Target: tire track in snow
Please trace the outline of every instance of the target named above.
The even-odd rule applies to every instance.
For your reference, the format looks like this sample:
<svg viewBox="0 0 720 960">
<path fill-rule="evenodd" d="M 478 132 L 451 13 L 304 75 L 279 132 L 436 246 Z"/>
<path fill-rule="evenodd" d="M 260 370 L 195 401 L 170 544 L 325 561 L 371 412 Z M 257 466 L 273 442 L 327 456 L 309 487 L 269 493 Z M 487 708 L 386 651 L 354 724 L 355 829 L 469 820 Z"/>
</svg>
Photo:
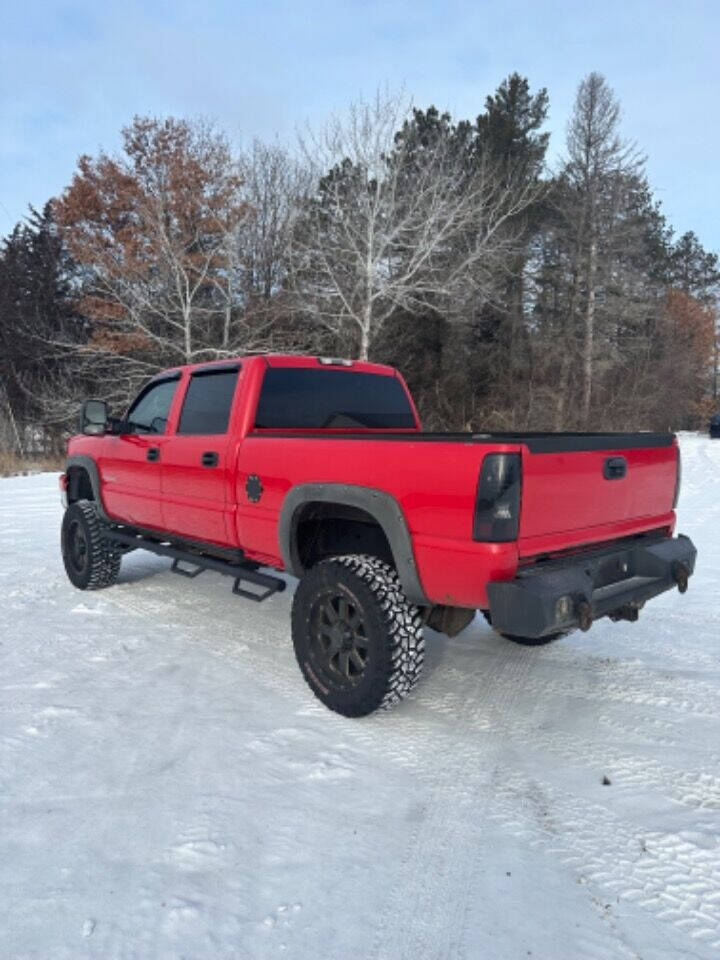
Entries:
<svg viewBox="0 0 720 960">
<path fill-rule="evenodd" d="M 602 865 L 604 869 L 592 869 L 587 876 L 596 884 L 626 899 L 638 900 L 644 909 L 713 947 L 720 946 L 720 873 L 717 848 L 710 851 L 690 841 L 669 834 L 655 833 L 652 837 L 653 867 L 638 868 L 638 876 L 644 876 L 644 885 L 639 887 L 633 874 L 625 871 L 628 861 L 625 851 L 641 831 L 618 820 L 604 807 L 598 806 L 588 809 L 586 802 L 570 795 L 559 799 L 544 782 L 541 789 L 552 797 L 551 806 L 567 837 L 567 852 L 579 845 L 584 851 L 583 862 Z M 503 719 L 501 729 L 515 740 L 530 744 L 540 753 L 551 753 L 582 768 L 590 757 L 597 766 L 610 768 L 621 784 L 645 788 L 649 786 L 691 807 L 714 810 L 720 806 L 720 780 L 712 774 L 678 771 L 653 760 L 635 756 L 560 730 L 546 735 L 528 725 L 526 717 L 520 723 L 510 715 Z M 520 810 L 516 799 L 528 796 L 535 783 L 515 773 L 497 796 L 505 799 L 506 812 L 497 816 L 504 826 L 516 830 Z M 467 724 L 461 724 L 458 733 L 467 740 L 468 726 L 478 731 L 487 729 L 487 717 L 481 709 L 471 710 Z M 442 708 L 452 713 L 454 698 L 456 715 L 465 705 L 449 691 Z M 533 821 L 526 810 L 518 836 L 533 836 Z M 568 865 L 574 864 L 570 853 L 562 859 Z M 538 842 L 548 839 L 543 831 L 535 838 Z M 547 841 L 544 846 L 551 854 L 555 848 Z M 618 833 L 623 840 L 613 845 Z"/>
<path fill-rule="evenodd" d="M 572 850 L 583 849 L 582 864 L 600 864 L 604 869 L 591 869 L 587 876 L 597 886 L 626 899 L 638 900 L 641 906 L 662 921 L 670 921 L 692 936 L 715 946 L 720 944 L 720 909 L 720 873 L 717 868 L 719 850 L 709 852 L 693 843 L 662 833 L 653 834 L 652 850 L 656 852 L 655 872 L 638 868 L 637 877 L 627 870 L 627 850 L 642 831 L 618 820 L 605 808 L 598 806 L 588 808 L 586 801 L 567 795 L 562 802 L 545 781 L 539 788 L 551 798 L 549 804 L 555 819 L 563 824 L 566 846 L 561 849 L 563 864 L 579 867 L 572 859 Z M 640 788 L 651 787 L 670 794 L 681 803 L 703 809 L 718 809 L 718 782 L 717 777 L 679 773 L 658 763 L 607 749 L 598 759 L 598 745 L 569 734 L 556 733 L 544 738 L 525 724 L 504 721 L 501 725 L 502 731 L 544 753 L 551 753 L 579 767 L 587 766 L 588 757 L 599 766 L 612 764 L 613 782 Z M 556 853 L 549 834 L 534 827 L 533 818 L 517 801 L 529 795 L 536 782 L 511 773 L 508 784 L 495 795 L 504 799 L 505 812 L 495 815 L 501 823 L 521 838 L 542 841 L 548 853 Z M 455 791 L 474 793 L 472 781 L 464 783 L 461 763 L 456 770 Z M 645 872 L 644 886 L 638 886 L 638 877 Z M 459 735 L 465 738 L 469 732 L 460 725 Z M 473 889 L 475 885 L 470 880 L 464 889 Z"/>
<path fill-rule="evenodd" d="M 456 857 L 453 852 L 466 846 L 468 835 L 479 836 L 482 808 L 506 829 L 543 846 L 550 855 L 558 853 L 547 835 L 535 826 L 532 811 L 523 805 L 528 790 L 540 789 L 555 801 L 556 795 L 548 784 L 524 779 L 507 763 L 508 741 L 530 744 L 538 751 L 583 768 L 591 757 L 594 766 L 611 768 L 614 777 L 631 787 L 652 788 L 696 809 L 717 809 L 720 787 L 717 777 L 674 770 L 662 764 L 562 731 L 545 734 L 533 729 L 531 717 L 518 718 L 511 708 L 515 699 L 525 700 L 531 687 L 540 701 L 567 692 L 567 685 L 539 681 L 533 653 L 508 646 L 507 653 L 495 653 L 490 670 L 471 674 L 441 663 L 414 697 L 424 716 L 411 708 L 392 713 L 393 737 L 388 737 L 384 718 L 345 722 L 343 733 L 355 745 L 404 767 L 430 788 L 431 797 L 407 839 L 406 855 L 397 871 L 394 889 L 374 942 L 372 957 L 461 956 L 470 894 L 477 865 L 468 857 Z M 662 833 L 654 835 L 652 848 L 662 866 L 639 889 L 636 874 L 623 881 L 628 850 L 643 831 L 617 821 L 604 807 L 588 809 L 586 802 L 571 796 L 556 800 L 568 839 L 560 850 L 563 864 L 578 870 L 571 851 L 579 845 L 584 861 L 592 865 L 620 864 L 615 871 L 592 868 L 586 875 L 593 885 L 634 901 L 662 922 L 669 922 L 706 943 L 713 929 L 708 920 L 720 891 L 720 878 L 707 871 L 707 857 L 702 848 Z M 284 620 L 280 628 L 272 610 L 262 611 L 264 641 L 256 646 L 208 643 L 208 651 L 252 669 L 262 683 L 296 704 L 304 685 L 297 680 Z M 123 592 L 120 605 L 146 618 L 167 603 L 180 604 L 183 623 L 193 620 L 202 638 L 207 638 L 205 605 L 179 598 L 173 584 L 154 588 L 150 598 L 135 586 Z M 489 769 L 501 750 L 503 761 L 499 791 L 497 781 L 492 790 L 503 800 L 499 813 L 487 782 L 475 770 L 478 763 Z M 218 635 L 236 627 L 233 618 L 220 612 Z M 680 888 L 668 888 L 668 896 L 680 896 L 677 904 L 660 894 L 677 873 Z M 461 693 L 473 679 L 480 684 L 471 701 Z M 442 765 L 426 769 L 426 754 L 444 757 Z M 302 711 L 325 714 L 323 706 L 311 704 Z M 410 882 L 417 894 L 408 900 L 405 891 Z M 696 912 L 689 904 L 691 895 L 698 897 Z M 594 823 L 602 810 L 602 830 Z M 436 696 L 435 681 L 445 692 Z M 664 697 L 656 697 L 659 704 L 669 706 Z M 467 813 L 459 817 L 459 804 Z M 622 839 L 613 841 L 617 830 Z"/>
<path fill-rule="evenodd" d="M 656 717 L 635 711 L 625 711 L 622 717 L 609 713 L 599 714 L 597 720 L 598 726 L 609 730 L 627 740 L 639 739 L 653 746 L 665 747 L 673 747 L 677 745 L 680 732 L 677 725 Z"/>
<path fill-rule="evenodd" d="M 442 662 L 420 687 L 413 706 L 392 714 L 392 737 L 383 717 L 348 723 L 334 719 L 346 740 L 402 766 L 428 788 L 431 798 L 409 832 L 406 855 L 396 873 L 400 915 L 387 913 L 401 957 L 414 948 L 419 956 L 459 956 L 464 940 L 468 902 L 461 889 L 471 889 L 477 863 L 468 859 L 458 868 L 444 862 L 466 843 L 465 836 L 480 803 L 502 830 L 521 837 L 575 871 L 592 887 L 636 903 L 646 914 L 688 935 L 688 948 L 718 950 L 717 916 L 720 911 L 720 881 L 717 874 L 718 851 L 701 838 L 664 832 L 644 833 L 639 826 L 622 820 L 603 804 L 588 805 L 587 801 L 522 772 L 507 754 L 513 743 L 529 744 L 540 757 L 555 757 L 581 771 L 608 763 L 618 764 L 615 776 L 632 790 L 651 789 L 662 801 L 672 797 L 694 810 L 716 810 L 718 780 L 714 772 L 682 770 L 575 732 L 535 730 L 527 700 L 543 705 L 552 702 L 603 703 L 604 727 L 644 735 L 662 727 L 664 715 L 674 719 L 666 728 L 673 732 L 683 719 L 717 722 L 717 698 L 713 686 L 693 677 L 664 678 L 634 662 L 614 661 L 607 667 L 573 651 L 571 663 L 561 647 L 528 658 L 517 692 L 529 716 L 512 717 L 512 700 L 504 688 L 520 661 L 514 648 L 481 659 L 491 667 L 486 675 L 481 668 L 466 672 Z M 303 698 L 302 713 L 325 714 L 324 708 L 312 704 L 295 674 L 284 600 L 253 618 L 263 639 L 236 647 L 225 638 L 238 628 L 228 609 L 213 608 L 214 595 L 189 627 L 196 643 L 207 636 L 207 616 L 215 618 L 215 636 L 207 650 L 257 671 L 259 684 L 276 689 L 294 707 Z M 421 929 L 407 947 L 405 935 L 415 920 L 415 908 L 405 889 L 422 876 L 424 902 L 430 901 L 431 916 L 442 912 L 432 901 L 433 894 L 449 908 L 438 929 Z M 711 670 L 716 664 L 710 655 L 697 649 L 686 653 L 663 641 L 659 646 L 638 637 L 638 648 Z M 185 621 L 199 602 L 177 604 L 179 591 L 169 584 L 155 596 L 165 595 L 155 613 L 181 606 L 181 620 Z M 539 820 L 531 797 L 538 793 L 545 797 L 556 821 L 564 825 L 560 838 Z M 500 742 L 503 761 L 491 791 L 486 774 Z M 440 869 L 450 869 L 446 879 L 427 869 L 420 850 Z M 655 717 L 652 723 L 635 722 L 645 709 Z M 543 676 L 556 663 L 563 675 Z M 504 697 L 508 707 L 497 715 Z"/>
<path fill-rule="evenodd" d="M 457 803 L 458 790 L 463 790 L 463 771 L 481 762 L 485 770 L 492 769 L 491 757 L 504 748 L 499 740 L 485 739 L 475 746 L 472 737 L 465 743 L 462 730 L 444 723 L 437 725 L 434 714 L 424 717 L 402 709 L 390 715 L 381 714 L 361 721 L 341 721 L 344 738 L 371 755 L 378 755 L 409 770 L 430 792 L 431 800 L 425 802 L 407 840 L 406 853 L 396 873 L 395 894 L 390 896 L 375 938 L 372 957 L 435 956 L 461 956 L 457 951 L 437 953 L 439 943 L 458 946 L 464 941 L 461 921 L 466 910 L 456 891 L 470 887 L 469 874 L 475 869 L 469 859 L 456 856 L 454 851 L 465 846 L 468 823 L 480 824 L 482 798 L 475 789 L 465 792 L 466 820 L 447 816 L 447 809 Z M 207 644 L 213 654 L 234 660 L 256 673 L 260 682 L 293 703 L 306 688 L 298 674 L 287 631 L 283 623 L 281 636 L 282 650 L 291 652 L 281 658 L 272 655 L 280 651 L 273 645 L 245 645 L 234 654 L 232 646 Z M 512 709 L 513 700 L 523 696 L 524 682 L 533 663 L 529 653 L 510 648 L 496 657 L 477 694 L 476 708 L 487 701 L 484 713 L 487 717 L 487 730 L 500 726 L 504 714 Z M 138 590 L 112 598 L 124 608 L 145 617 L 158 612 L 157 602 L 165 593 L 167 600 L 181 606 L 180 617 L 187 628 L 189 618 L 207 639 L 207 618 L 202 605 L 177 597 L 173 585 L 154 587 L 151 598 Z M 263 636 L 277 632 L 277 619 L 263 610 Z M 444 759 L 440 768 L 427 766 L 427 748 Z M 433 702 L 433 691 L 424 694 L 422 685 L 414 699 L 425 704 Z M 326 716 L 326 709 L 313 702 L 302 710 Z M 413 882 L 413 897 L 410 905 L 403 892 L 408 882 Z M 392 716 L 393 736 L 388 737 L 386 717 Z M 439 707 L 440 719 L 446 721 L 450 708 Z M 416 911 L 426 919 L 423 926 L 415 923 Z M 218 633 L 223 633 L 224 610 L 221 614 Z"/>
<path fill-rule="evenodd" d="M 679 677 L 666 679 L 647 673 L 643 679 L 631 668 L 619 667 L 615 676 L 593 674 L 591 686 L 587 677 L 581 677 L 581 682 L 564 676 L 547 678 L 537 675 L 530 677 L 526 691 L 530 695 L 551 694 L 559 697 L 568 696 L 588 701 L 625 703 L 634 706 L 660 707 L 679 714 L 715 720 L 718 715 L 718 695 L 712 685 L 702 680 Z"/>
<path fill-rule="evenodd" d="M 570 731 L 559 729 L 546 732 L 533 725 L 530 717 L 519 712 L 505 711 L 500 730 L 520 744 L 531 744 L 535 749 L 585 767 L 589 758 L 597 768 L 612 770 L 623 783 L 650 786 L 677 801 L 693 808 L 713 810 L 720 809 L 720 777 L 707 770 L 688 771 L 619 749 L 601 740 L 590 740 Z M 443 678 L 446 694 L 436 702 L 430 694 L 422 703 L 429 711 L 441 711 L 451 716 L 463 718 L 463 728 L 476 732 L 488 731 L 493 725 L 486 711 L 493 695 L 492 689 L 488 689 L 487 696 L 469 705 L 459 691 L 473 675 L 450 667 Z M 536 702 L 569 697 L 580 700 L 597 699 L 597 684 L 589 691 L 596 695 L 589 698 L 563 681 L 542 676 L 537 670 L 527 668 L 520 693 L 525 696 L 530 689 Z M 700 680 L 697 684 L 710 694 L 712 687 Z M 681 692 L 688 697 L 694 683 L 690 682 Z M 642 706 L 644 696 L 630 701 L 633 706 Z M 667 697 L 662 697 L 662 707 L 675 706 Z M 708 715 L 717 724 L 719 714 L 716 710 Z M 530 652 L 527 663 L 535 666 Z M 624 665 L 617 664 L 618 672 L 624 672 Z M 636 674 L 636 665 L 632 664 L 631 672 Z M 684 711 L 695 716 L 694 711 Z"/>
<path fill-rule="evenodd" d="M 492 771 L 496 768 L 498 755 L 507 746 L 484 737 L 479 741 L 463 735 L 471 731 L 461 712 L 456 714 L 457 724 L 449 731 L 443 731 L 448 742 L 443 744 L 441 765 L 430 775 L 431 799 L 424 809 L 422 820 L 410 838 L 405 856 L 393 882 L 393 891 L 377 931 L 371 956 L 375 960 L 427 957 L 451 960 L 464 956 L 467 915 L 467 897 L 475 888 L 473 878 L 477 870 L 476 858 L 467 854 L 473 840 L 482 841 L 484 815 L 491 797 Z M 522 694 L 523 682 L 531 668 L 532 657 L 509 648 L 507 654 L 496 657 L 478 698 L 484 709 L 488 731 L 502 723 L 502 717 Z M 432 702 L 432 693 L 418 695 L 418 702 L 425 708 Z M 447 716 L 448 706 L 444 702 L 437 711 Z M 458 804 L 464 809 L 465 817 L 458 817 Z M 407 887 L 411 882 L 413 895 L 408 898 Z M 432 743 L 432 753 L 437 756 L 437 744 Z"/>
<path fill-rule="evenodd" d="M 556 820 L 563 824 L 562 832 L 557 832 L 528 814 L 528 799 L 533 782 L 517 773 L 508 778 L 496 795 L 497 808 L 490 816 L 532 847 L 541 847 L 578 872 L 583 879 L 622 899 L 635 902 L 662 922 L 669 922 L 689 936 L 713 949 L 720 949 L 720 844 L 714 834 L 703 846 L 676 834 L 645 831 L 614 816 L 604 805 L 587 803 L 571 794 L 544 787 L 547 800 Z"/>
</svg>

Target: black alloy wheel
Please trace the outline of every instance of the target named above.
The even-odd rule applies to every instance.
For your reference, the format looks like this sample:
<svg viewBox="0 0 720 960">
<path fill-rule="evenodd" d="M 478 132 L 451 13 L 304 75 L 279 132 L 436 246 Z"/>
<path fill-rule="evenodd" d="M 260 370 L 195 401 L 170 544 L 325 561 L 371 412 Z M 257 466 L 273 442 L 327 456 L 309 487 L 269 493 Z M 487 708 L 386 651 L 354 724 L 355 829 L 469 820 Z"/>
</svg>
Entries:
<svg viewBox="0 0 720 960">
<path fill-rule="evenodd" d="M 311 639 L 309 649 L 310 662 L 319 678 L 329 686 L 338 686 L 342 688 L 352 688 L 360 681 L 368 665 L 370 645 L 360 604 L 350 591 L 337 585 L 319 596 L 313 606 L 310 618 Z"/>
<path fill-rule="evenodd" d="M 87 568 L 89 557 L 88 539 L 84 527 L 78 518 L 69 524 L 68 535 L 68 559 L 74 570 L 78 576 L 82 576 L 85 572 Z"/>
</svg>

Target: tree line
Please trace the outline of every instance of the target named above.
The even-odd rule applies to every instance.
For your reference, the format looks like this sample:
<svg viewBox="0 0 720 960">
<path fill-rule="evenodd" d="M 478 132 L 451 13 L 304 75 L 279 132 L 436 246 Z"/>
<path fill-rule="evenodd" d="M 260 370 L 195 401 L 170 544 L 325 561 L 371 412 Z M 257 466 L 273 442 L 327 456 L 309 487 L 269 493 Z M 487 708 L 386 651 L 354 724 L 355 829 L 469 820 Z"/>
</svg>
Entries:
<svg viewBox="0 0 720 960">
<path fill-rule="evenodd" d="M 266 350 L 338 355 L 390 363 L 402 370 L 414 393 L 427 429 L 673 429 L 698 427 L 718 403 L 717 297 L 720 284 L 719 260 L 690 232 L 676 238 L 648 184 L 642 155 L 620 133 L 620 105 L 603 77 L 592 72 L 579 85 L 561 160 L 548 171 L 547 90 L 532 91 L 527 79 L 513 73 L 499 85 L 475 120 L 457 120 L 435 108 L 408 108 L 402 98 L 380 93 L 300 137 L 296 149 L 258 142 L 239 154 L 219 130 L 203 120 L 137 117 L 123 130 L 121 151 L 81 157 L 68 188 L 14 228 L 0 246 L 0 445 L 20 451 L 59 450 L 84 396 L 103 397 L 119 412 L 148 377 L 168 366 Z"/>
</svg>

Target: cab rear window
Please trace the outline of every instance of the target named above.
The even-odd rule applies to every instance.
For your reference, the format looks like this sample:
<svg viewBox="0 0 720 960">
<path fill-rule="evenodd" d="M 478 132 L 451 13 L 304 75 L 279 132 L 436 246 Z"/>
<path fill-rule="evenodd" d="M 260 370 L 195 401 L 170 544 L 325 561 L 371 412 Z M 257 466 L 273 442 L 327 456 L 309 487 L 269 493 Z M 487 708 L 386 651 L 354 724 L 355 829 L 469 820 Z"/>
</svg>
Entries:
<svg viewBox="0 0 720 960">
<path fill-rule="evenodd" d="M 349 428 L 401 429 L 414 428 L 416 423 L 408 397 L 400 381 L 392 376 L 342 370 L 322 370 L 303 368 L 271 368 L 266 369 L 260 395 L 255 423 L 256 428 L 298 429 Z"/>
</svg>

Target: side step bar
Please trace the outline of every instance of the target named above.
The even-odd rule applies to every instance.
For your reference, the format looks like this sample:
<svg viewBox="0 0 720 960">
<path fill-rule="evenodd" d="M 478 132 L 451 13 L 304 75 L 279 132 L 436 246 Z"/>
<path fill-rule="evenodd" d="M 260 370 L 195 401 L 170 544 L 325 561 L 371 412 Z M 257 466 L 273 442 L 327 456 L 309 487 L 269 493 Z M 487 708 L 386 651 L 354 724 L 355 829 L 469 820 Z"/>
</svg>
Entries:
<svg viewBox="0 0 720 960">
<path fill-rule="evenodd" d="M 272 575 L 258 572 L 258 564 L 248 561 L 237 563 L 196 553 L 176 547 L 170 543 L 148 538 L 142 535 L 112 529 L 105 532 L 105 538 L 130 549 L 144 549 L 159 555 L 174 559 L 170 571 L 189 578 L 194 578 L 207 569 L 236 578 L 232 589 L 234 594 L 259 602 L 263 601 L 273 594 L 285 590 L 286 582 L 282 579 Z M 240 585 L 244 583 L 253 585 L 260 590 L 254 591 Z"/>
</svg>

